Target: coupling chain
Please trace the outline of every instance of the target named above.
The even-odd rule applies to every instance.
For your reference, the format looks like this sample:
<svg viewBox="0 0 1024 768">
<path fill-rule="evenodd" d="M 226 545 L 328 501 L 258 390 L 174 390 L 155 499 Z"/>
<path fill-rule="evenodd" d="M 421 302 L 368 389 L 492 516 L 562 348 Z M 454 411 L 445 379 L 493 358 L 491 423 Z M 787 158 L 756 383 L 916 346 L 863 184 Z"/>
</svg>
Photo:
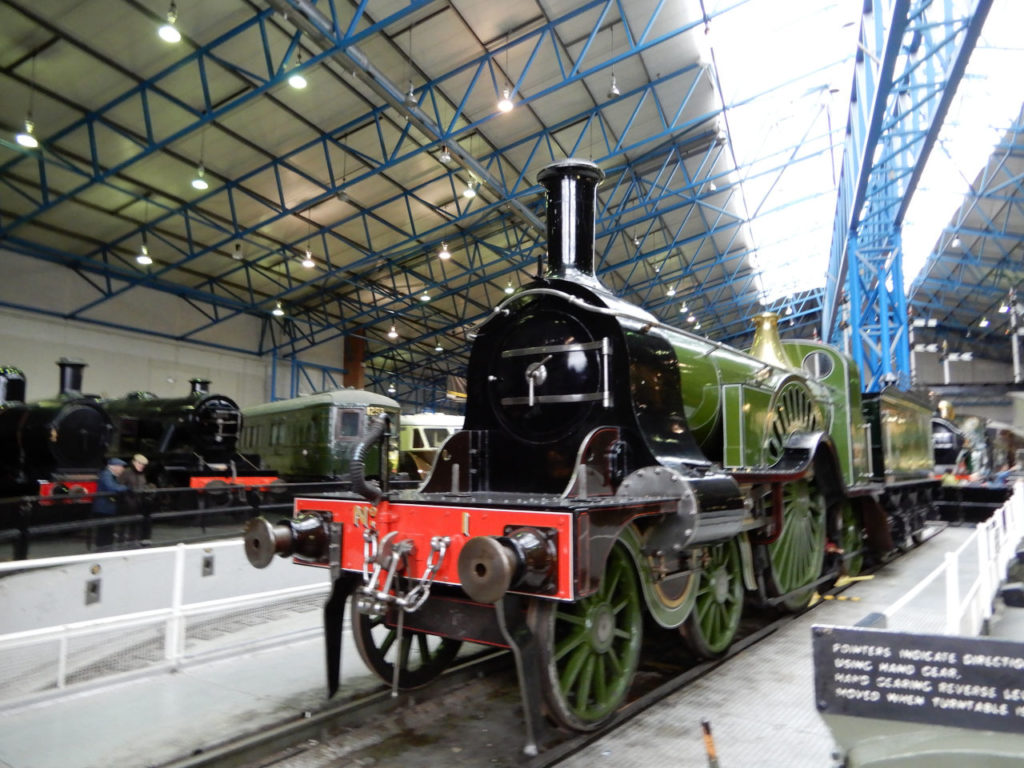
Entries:
<svg viewBox="0 0 1024 768">
<path fill-rule="evenodd" d="M 425 570 L 423 575 L 417 584 L 403 599 L 399 598 L 399 604 L 407 611 L 414 612 L 420 608 L 429 596 L 430 589 L 436 574 L 443 562 L 450 541 L 449 537 L 434 536 L 431 540 L 431 551 L 427 559 Z"/>
<path fill-rule="evenodd" d="M 412 540 L 407 539 L 391 543 L 397 535 L 396 530 L 386 534 L 382 542 L 378 542 L 376 529 L 368 528 L 363 531 L 364 546 L 363 569 L 363 587 L 359 590 L 361 594 L 360 601 L 371 613 L 381 612 L 386 604 L 392 604 L 405 611 L 414 612 L 420 608 L 427 599 L 436 574 L 443 563 L 451 538 L 436 536 L 431 539 L 431 549 L 426 562 L 424 573 L 413 588 L 403 595 L 399 593 L 395 579 L 401 562 L 412 553 L 414 546 Z M 385 555 L 381 555 L 382 549 L 387 551 Z M 377 586 L 382 577 L 384 583 Z M 396 594 L 391 593 L 393 587 Z"/>
</svg>

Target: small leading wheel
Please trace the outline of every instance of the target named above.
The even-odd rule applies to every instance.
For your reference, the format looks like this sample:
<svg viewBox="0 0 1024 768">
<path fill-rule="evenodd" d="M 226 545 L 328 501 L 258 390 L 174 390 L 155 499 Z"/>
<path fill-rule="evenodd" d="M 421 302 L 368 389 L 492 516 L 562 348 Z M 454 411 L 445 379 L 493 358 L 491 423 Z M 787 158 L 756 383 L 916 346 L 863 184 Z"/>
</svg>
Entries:
<svg viewBox="0 0 1024 768">
<path fill-rule="evenodd" d="M 534 600 L 531 609 L 531 624 L 540 649 L 542 686 L 548 713 L 559 725 L 582 731 L 594 730 L 610 719 L 626 697 L 638 664 L 642 637 L 642 599 L 631 557 L 623 546 L 616 544 L 609 555 L 600 587 L 595 594 L 569 605 L 547 600 Z"/>
<path fill-rule="evenodd" d="M 696 655 L 704 659 L 718 658 L 727 650 L 735 638 L 742 612 L 744 591 L 739 548 L 736 539 L 706 549 L 703 571 L 697 577 L 697 592 L 694 608 L 680 629 L 685 642 Z"/>
<path fill-rule="evenodd" d="M 788 611 L 795 612 L 807 607 L 814 592 L 813 584 L 821 573 L 826 545 L 826 506 L 824 497 L 813 481 L 801 480 L 785 484 L 783 491 L 783 521 L 781 534 L 768 548 L 770 559 L 770 576 L 777 595 L 789 595 L 779 604 Z"/>
<path fill-rule="evenodd" d="M 401 660 L 398 687 L 403 690 L 421 687 L 428 684 L 443 672 L 455 658 L 461 645 L 460 641 L 411 630 L 404 628 L 401 644 L 397 643 L 397 628 L 387 624 L 383 615 L 373 616 L 361 613 L 353 600 L 351 612 L 354 638 L 360 655 L 366 665 L 385 682 L 390 685 L 393 679 L 395 659 Z"/>
</svg>

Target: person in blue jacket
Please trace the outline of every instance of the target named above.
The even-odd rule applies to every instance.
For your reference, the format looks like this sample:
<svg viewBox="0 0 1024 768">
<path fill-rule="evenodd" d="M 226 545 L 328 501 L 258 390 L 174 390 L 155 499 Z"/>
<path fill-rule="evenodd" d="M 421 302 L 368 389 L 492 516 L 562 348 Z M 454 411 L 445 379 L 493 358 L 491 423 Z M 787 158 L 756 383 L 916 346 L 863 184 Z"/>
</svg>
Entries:
<svg viewBox="0 0 1024 768">
<path fill-rule="evenodd" d="M 119 478 L 126 468 L 126 462 L 119 458 L 111 458 L 98 476 L 97 489 L 92 502 L 92 512 L 95 517 L 114 517 L 118 511 L 118 495 L 127 490 L 128 486 L 119 482 Z M 94 538 L 95 550 L 109 549 L 113 542 L 114 525 L 96 525 Z"/>
</svg>

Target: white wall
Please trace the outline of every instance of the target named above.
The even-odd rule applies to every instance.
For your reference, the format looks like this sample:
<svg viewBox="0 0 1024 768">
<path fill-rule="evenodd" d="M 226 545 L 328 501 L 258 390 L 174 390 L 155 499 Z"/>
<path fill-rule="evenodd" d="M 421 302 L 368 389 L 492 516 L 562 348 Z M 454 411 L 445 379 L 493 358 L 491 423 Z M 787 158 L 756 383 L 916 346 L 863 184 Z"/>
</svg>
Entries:
<svg viewBox="0 0 1024 768">
<path fill-rule="evenodd" d="M 258 318 L 243 314 L 195 334 L 199 340 L 224 347 L 217 348 L 162 338 L 131 330 L 135 328 L 173 335 L 190 333 L 210 322 L 202 311 L 183 299 L 160 291 L 136 287 L 82 312 L 84 321 L 37 314 L 24 309 L 0 308 L 0 365 L 13 365 L 26 373 L 29 401 L 51 397 L 58 392 L 59 370 L 55 361 L 64 356 L 88 363 L 83 375 L 83 391 L 107 397 L 119 397 L 130 391 L 147 390 L 161 396 L 184 396 L 189 390 L 188 379 L 197 377 L 211 380 L 211 391 L 227 395 L 244 407 L 270 400 L 272 358 L 231 351 L 257 349 L 263 325 Z M 42 308 L 62 316 L 102 297 L 100 290 L 88 280 L 65 268 L 0 250 L 0 303 Z M 339 368 L 343 366 L 343 341 L 339 338 L 302 353 L 303 361 Z M 291 367 L 289 361 L 278 361 L 277 397 L 288 396 Z M 125 331 L 99 325 L 95 322 L 108 322 L 125 327 Z"/>
</svg>

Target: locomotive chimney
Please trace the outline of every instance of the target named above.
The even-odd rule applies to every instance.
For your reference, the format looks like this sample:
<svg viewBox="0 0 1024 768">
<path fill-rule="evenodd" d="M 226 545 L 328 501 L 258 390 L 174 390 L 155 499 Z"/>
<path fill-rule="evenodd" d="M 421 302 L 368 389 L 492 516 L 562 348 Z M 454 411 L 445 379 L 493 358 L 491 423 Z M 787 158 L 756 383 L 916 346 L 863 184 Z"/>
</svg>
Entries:
<svg viewBox="0 0 1024 768">
<path fill-rule="evenodd" d="M 789 358 L 782 346 L 778 331 L 778 316 L 774 313 L 767 312 L 758 315 L 753 318 L 756 328 L 753 342 L 749 354 L 763 362 L 783 368 L 794 368 L 794 364 Z"/>
<path fill-rule="evenodd" d="M 570 159 L 544 167 L 538 175 L 538 182 L 546 188 L 546 206 L 548 255 L 546 268 L 541 271 L 548 277 L 574 278 L 583 275 L 596 279 L 594 260 L 596 189 L 605 174 L 592 162 Z"/>
<path fill-rule="evenodd" d="M 56 362 L 60 369 L 59 392 L 60 395 L 70 392 L 80 393 L 82 388 L 83 372 L 86 363 L 66 358 L 61 358 Z"/>
<path fill-rule="evenodd" d="M 21 370 L 11 366 L 0 366 L 0 404 L 10 402 L 25 402 L 26 394 L 26 379 L 24 374 Z"/>
<path fill-rule="evenodd" d="M 198 378 L 190 379 L 191 388 L 190 393 L 204 395 L 209 394 L 209 390 L 210 380 Z"/>
</svg>

